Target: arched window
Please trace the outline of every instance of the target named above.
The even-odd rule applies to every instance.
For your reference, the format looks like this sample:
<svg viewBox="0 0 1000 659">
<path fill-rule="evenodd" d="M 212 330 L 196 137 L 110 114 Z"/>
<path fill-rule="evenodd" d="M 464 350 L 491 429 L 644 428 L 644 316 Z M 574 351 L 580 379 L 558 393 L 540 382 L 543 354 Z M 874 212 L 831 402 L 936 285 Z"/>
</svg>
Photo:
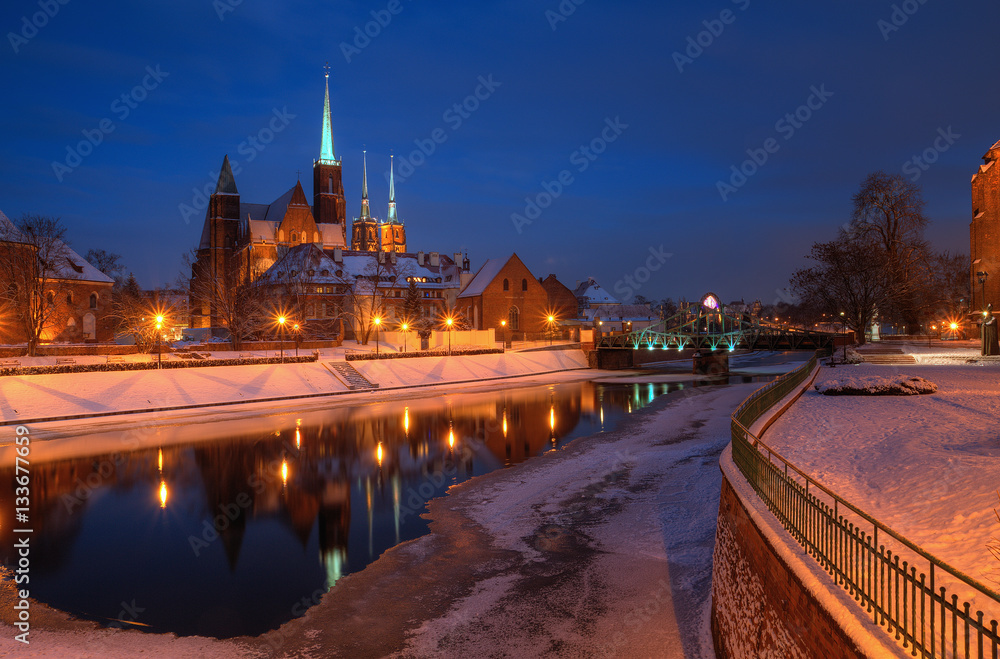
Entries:
<svg viewBox="0 0 1000 659">
<path fill-rule="evenodd" d="M 503 290 L 505 291 L 509 291 L 509 280 L 505 278 L 503 281 Z"/>
<path fill-rule="evenodd" d="M 66 302 L 70 304 L 74 303 L 73 302 L 73 295 L 72 291 L 66 293 Z"/>
<path fill-rule="evenodd" d="M 526 279 L 522 279 L 522 286 L 521 290 L 523 291 L 527 291 L 528 289 L 527 281 Z"/>
<path fill-rule="evenodd" d="M 290 238 L 291 242 L 296 242 L 297 240 L 297 233 L 295 232 L 291 232 L 290 234 Z"/>
<path fill-rule="evenodd" d="M 95 293 L 91 293 L 89 299 L 89 309 L 96 309 L 98 304 L 98 295 Z"/>
<path fill-rule="evenodd" d="M 53 304 L 54 302 L 54 291 L 48 291 L 46 294 L 46 300 L 48 304 Z"/>
<path fill-rule="evenodd" d="M 508 325 L 511 330 L 519 330 L 519 312 L 517 308 L 512 306 L 509 310 L 508 315 Z"/>
</svg>

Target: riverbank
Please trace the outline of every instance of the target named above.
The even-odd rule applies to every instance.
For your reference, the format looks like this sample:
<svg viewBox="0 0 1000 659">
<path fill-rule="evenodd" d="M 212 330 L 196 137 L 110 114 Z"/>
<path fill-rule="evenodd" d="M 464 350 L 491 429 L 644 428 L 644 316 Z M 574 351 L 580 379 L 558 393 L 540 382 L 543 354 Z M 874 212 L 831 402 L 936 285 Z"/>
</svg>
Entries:
<svg viewBox="0 0 1000 659">
<path fill-rule="evenodd" d="M 586 356 L 579 350 L 544 350 L 513 353 L 356 362 L 352 365 L 370 381 L 380 386 L 378 390 L 353 391 L 330 371 L 327 359 L 314 363 L 227 366 L 156 371 L 98 372 L 67 375 L 31 375 L 0 378 L 0 425 L 31 424 L 125 414 L 153 414 L 182 413 L 209 405 L 219 411 L 226 407 L 264 404 L 287 405 L 288 401 L 346 395 L 365 396 L 395 388 L 426 387 L 487 381 L 587 369 Z"/>
</svg>

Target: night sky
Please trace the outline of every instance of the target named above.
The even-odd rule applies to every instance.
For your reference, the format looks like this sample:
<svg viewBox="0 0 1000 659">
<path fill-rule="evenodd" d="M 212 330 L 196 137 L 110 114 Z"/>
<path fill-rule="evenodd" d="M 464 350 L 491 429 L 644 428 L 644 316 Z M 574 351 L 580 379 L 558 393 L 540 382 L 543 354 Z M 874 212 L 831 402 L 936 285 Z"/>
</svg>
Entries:
<svg viewBox="0 0 1000 659">
<path fill-rule="evenodd" d="M 814 241 L 831 239 L 850 213 L 852 196 L 867 173 L 879 169 L 918 178 L 932 223 L 926 235 L 937 249 L 969 253 L 970 177 L 1000 133 L 997 30 L 1000 7 L 995 1 L 818 2 L 612 2 L 596 0 L 465 2 L 394 0 L 268 3 L 252 0 L 113 2 L 7 0 L 0 11 L 0 90 L 0 209 L 13 219 L 26 212 L 62 217 L 76 251 L 98 248 L 119 252 L 145 288 L 171 283 L 181 271 L 183 253 L 197 246 L 205 213 L 195 191 L 213 185 L 224 154 L 240 166 L 235 179 L 244 202 L 269 203 L 295 184 L 298 170 L 311 200 L 311 166 L 320 149 L 324 64 L 328 60 L 335 146 L 343 165 L 348 217 L 357 215 L 360 205 L 362 149 L 367 147 L 372 210 L 385 217 L 389 153 L 396 153 L 398 206 L 411 251 L 468 252 L 475 270 L 488 258 L 517 253 L 537 276 L 554 273 L 568 285 L 592 275 L 612 292 L 694 298 L 711 289 L 726 299 L 774 301 Z M 751 155 L 766 161 L 744 180 L 732 175 Z M 907 161 L 927 150 L 934 162 L 922 169 Z M 431 154 L 411 159 L 419 141 L 427 151 L 437 135 Z M 512 213 L 532 220 L 517 230 Z M 101 143 L 88 149 L 83 130 Z M 547 206 L 536 214 L 525 197 Z"/>
</svg>

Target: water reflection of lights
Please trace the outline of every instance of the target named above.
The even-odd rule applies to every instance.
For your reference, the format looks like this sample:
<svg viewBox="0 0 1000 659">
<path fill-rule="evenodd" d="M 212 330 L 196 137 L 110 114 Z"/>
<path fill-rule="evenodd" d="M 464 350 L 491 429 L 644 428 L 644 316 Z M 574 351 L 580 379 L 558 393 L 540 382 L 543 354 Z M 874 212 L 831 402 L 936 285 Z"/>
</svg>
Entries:
<svg viewBox="0 0 1000 659">
<path fill-rule="evenodd" d="M 158 470 L 162 475 L 163 465 L 163 458 L 162 449 L 158 449 Z"/>
<path fill-rule="evenodd" d="M 449 448 L 454 448 L 455 443 L 455 439 L 453 429 L 450 425 L 448 436 L 448 442 Z"/>
<path fill-rule="evenodd" d="M 653 383 L 649 383 L 648 386 L 648 402 L 651 402 L 650 403 L 654 400 L 655 396 L 654 385 Z"/>
<path fill-rule="evenodd" d="M 287 460 L 283 460 L 281 464 L 281 474 L 283 485 L 283 487 L 287 485 L 288 473 L 288 467 Z"/>
<path fill-rule="evenodd" d="M 297 427 L 295 431 L 295 439 L 296 447 L 297 449 L 301 448 L 301 436 L 300 429 Z"/>
<path fill-rule="evenodd" d="M 408 406 L 404 408 L 404 422 L 403 420 L 404 428 L 404 432 L 408 437 L 408 432 L 410 424 L 409 415 L 409 410 Z"/>
<path fill-rule="evenodd" d="M 550 431 L 554 432 L 555 422 L 554 410 L 554 406 L 550 405 L 550 409 L 549 420 Z"/>
<path fill-rule="evenodd" d="M 322 561 L 326 571 L 326 581 L 327 589 L 331 589 L 339 579 L 343 576 L 345 566 L 347 562 L 347 551 L 343 548 L 334 548 L 327 551 L 322 554 Z"/>
<path fill-rule="evenodd" d="M 506 407 L 504 407 L 502 413 L 502 429 L 503 435 L 506 439 L 508 433 L 508 429 L 507 416 Z"/>
<path fill-rule="evenodd" d="M 167 484 L 161 478 L 159 490 L 159 494 L 160 508 L 165 509 L 168 496 Z"/>
<path fill-rule="evenodd" d="M 377 445 L 376 455 L 378 466 L 381 467 L 383 462 L 383 449 L 382 444 L 380 441 Z"/>
</svg>

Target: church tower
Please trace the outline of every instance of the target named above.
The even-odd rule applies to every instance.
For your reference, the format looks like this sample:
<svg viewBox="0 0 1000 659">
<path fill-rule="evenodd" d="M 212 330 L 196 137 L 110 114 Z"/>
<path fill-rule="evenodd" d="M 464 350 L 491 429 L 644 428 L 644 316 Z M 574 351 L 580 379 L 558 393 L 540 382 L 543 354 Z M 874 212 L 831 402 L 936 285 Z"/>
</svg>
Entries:
<svg viewBox="0 0 1000 659">
<path fill-rule="evenodd" d="M 193 270 L 191 316 L 193 327 L 219 327 L 219 320 L 207 293 L 215 283 L 238 279 L 238 270 L 235 256 L 240 230 L 240 198 L 227 154 L 224 159 L 214 192 L 210 197 L 201 239 Z"/>
<path fill-rule="evenodd" d="M 329 92 L 329 66 L 326 66 L 326 87 L 323 114 L 323 122 L 320 159 L 314 161 L 313 180 L 313 213 L 315 221 L 320 224 L 339 225 L 342 242 L 346 245 L 346 205 L 342 181 L 341 161 L 335 155 L 331 116 Z M 324 233 L 335 231 L 335 227 L 322 227 Z"/>
<path fill-rule="evenodd" d="M 391 155 L 390 160 L 389 195 L 388 215 L 386 221 L 380 225 L 380 231 L 381 247 L 383 251 L 405 253 L 406 249 L 405 227 L 398 218 L 395 199 L 394 186 L 393 159 Z"/>
<path fill-rule="evenodd" d="M 366 151 L 363 151 L 363 187 L 360 216 L 354 220 L 352 228 L 352 240 L 351 249 L 357 251 L 376 251 L 380 250 L 378 227 L 377 221 L 371 216 L 370 212 L 367 183 Z"/>
</svg>

